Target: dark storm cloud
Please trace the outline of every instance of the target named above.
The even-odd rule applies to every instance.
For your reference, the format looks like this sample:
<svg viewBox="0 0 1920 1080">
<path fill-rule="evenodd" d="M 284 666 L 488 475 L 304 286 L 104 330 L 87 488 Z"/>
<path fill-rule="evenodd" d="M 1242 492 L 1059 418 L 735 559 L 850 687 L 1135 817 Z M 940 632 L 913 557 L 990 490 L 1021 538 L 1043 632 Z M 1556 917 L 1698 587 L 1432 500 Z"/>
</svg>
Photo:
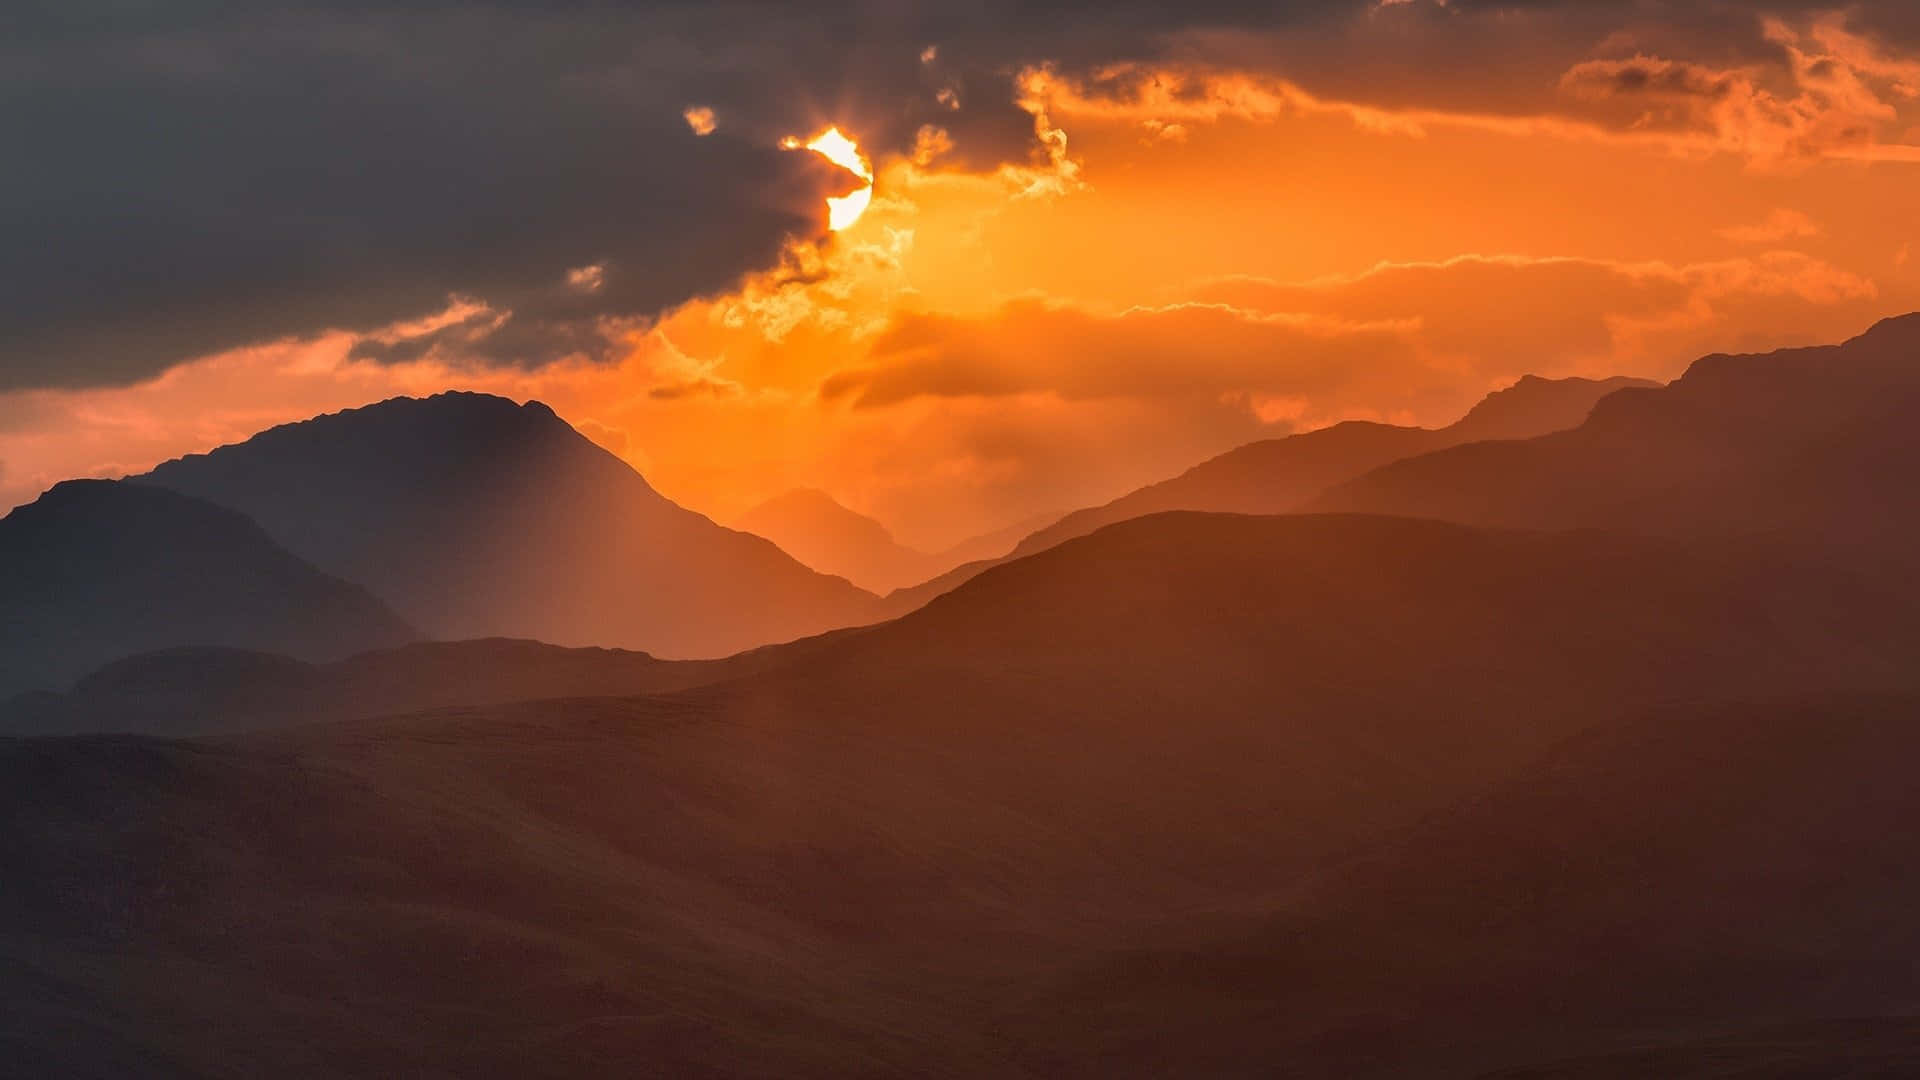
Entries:
<svg viewBox="0 0 1920 1080">
<path fill-rule="evenodd" d="M 606 283 L 581 310 L 644 312 L 729 285 L 743 270 L 773 261 L 785 235 L 819 231 L 821 196 L 842 181 L 812 155 L 782 153 L 762 131 L 696 138 L 680 117 L 670 71 L 677 44 L 641 38 L 615 48 L 565 18 L 504 20 L 470 12 L 401 17 L 271 12 L 200 26 L 189 9 L 179 24 L 131 33 L 112 21 L 96 36 L 63 19 L 26 47 L 18 35 L 0 57 L 0 130 L 14 154 L 0 177 L 0 209 L 8 242 L 0 253 L 0 385 L 73 385 L 134 379 L 194 353 L 333 326 L 361 329 L 432 311 L 454 294 L 509 308 L 560 285 L 571 268 L 605 262 Z"/>
<path fill-rule="evenodd" d="M 810 155 L 778 151 L 777 138 L 838 118 L 876 145 L 906 145 L 921 122 L 939 118 L 975 163 L 1028 154 L 1032 121 L 1011 104 L 1011 67 L 1044 55 L 1124 50 L 1175 25 L 1244 20 L 1243 4 L 1002 4 L 955 13 L 909 3 L 471 2 L 431 0 L 229 3 L 206 0 L 17 0 L 0 13 L 0 235 L 0 388 L 126 383 L 198 353 L 327 328 L 368 329 L 433 311 L 455 295 L 516 313 L 480 351 L 498 358 L 536 362 L 588 335 L 600 317 L 646 315 L 775 263 L 787 236 L 821 232 L 824 196 L 849 180 Z M 605 284 L 587 296 L 555 293 L 569 269 L 601 265 Z M 720 130 L 697 138 L 679 114 L 692 103 L 714 108 Z M 941 89 L 964 95 L 958 113 L 935 101 Z M 937 42 L 942 58 L 923 64 L 920 48 Z"/>
<path fill-rule="evenodd" d="M 1500 81 L 1481 60 L 1487 29 L 1520 20 L 1577 58 L 1607 29 L 1632 21 L 1697 22 L 1701 41 L 1738 24 L 1741 49 L 1763 49 L 1750 4 L 1459 0 L 1380 7 L 1371 0 L 1312 0 L 1296 3 L 1013 0 L 967 5 L 854 0 L 821 3 L 545 0 L 260 0 L 12 0 L 0 13 L 0 388 L 127 383 L 199 353 L 328 328 L 368 329 L 435 311 L 456 295 L 514 316 L 459 340 L 480 359 L 532 364 L 591 347 L 603 319 L 648 315 L 777 263 L 786 237 L 823 229 L 822 197 L 849 180 L 811 155 L 776 150 L 778 137 L 844 121 L 874 150 L 909 147 L 920 124 L 938 122 L 952 133 L 960 166 L 1026 159 L 1034 150 L 1032 119 L 1013 105 L 1012 78 L 1022 65 L 1051 60 L 1072 71 L 1115 60 L 1234 55 L 1373 98 L 1425 94 Z M 1863 20 L 1885 34 L 1920 32 L 1920 16 L 1868 9 Z M 695 103 L 715 110 L 719 130 L 697 138 L 679 114 Z M 599 288 L 568 289 L 568 271 L 601 266 Z M 366 345 L 362 354 L 400 360 L 423 345 Z M 1525 72 L 1516 83 L 1552 88 L 1551 72 Z M 1378 78 L 1382 71 L 1427 71 L 1429 78 Z"/>
</svg>

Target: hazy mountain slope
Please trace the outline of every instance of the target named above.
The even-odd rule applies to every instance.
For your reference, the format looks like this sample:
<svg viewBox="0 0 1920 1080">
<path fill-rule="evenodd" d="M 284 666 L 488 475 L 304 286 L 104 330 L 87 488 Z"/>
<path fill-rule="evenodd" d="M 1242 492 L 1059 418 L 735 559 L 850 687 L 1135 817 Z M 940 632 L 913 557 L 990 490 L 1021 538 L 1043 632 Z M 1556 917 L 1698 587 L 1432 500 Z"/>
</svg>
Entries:
<svg viewBox="0 0 1920 1080">
<path fill-rule="evenodd" d="M 1167 515 L 1131 521 L 992 571 L 901 621 L 832 638 L 804 663 L 669 697 L 524 703 L 192 743 L 97 739 L 0 742 L 0 859 L 24 885 L 0 894 L 0 986 L 73 1006 L 71 1026 L 23 1024 L 7 1037 L 40 1056 L 132 1054 L 214 1075 L 303 1072 L 732 1075 L 1105 1075 L 1291 1046 L 1298 1061 L 1347 1059 L 1315 1040 L 1350 1029 L 1371 971 L 1387 1016 L 1456 969 L 1359 947 L 1401 897 L 1470 895 L 1460 876 L 1507 859 L 1593 860 L 1609 886 L 1660 889 L 1668 878 L 1635 876 L 1634 845 L 1549 803 L 1509 824 L 1462 810 L 1426 845 L 1402 840 L 1422 819 L 1512 781 L 1578 806 L 1683 818 L 1684 850 L 1723 827 L 1738 831 L 1737 855 L 1774 841 L 1799 801 L 1766 818 L 1700 812 L 1675 779 L 1709 765 L 1753 773 L 1723 780 L 1740 791 L 1791 788 L 1801 761 L 1826 785 L 1835 757 L 1723 747 L 1734 720 L 1668 751 L 1637 736 L 1604 764 L 1523 780 L 1538 752 L 1567 733 L 1663 701 L 1911 683 L 1915 606 L 1833 572 L 1595 535 L 1533 536 L 1382 518 Z M 1502 1028 L 1499 990 L 1470 983 L 1453 1016 L 1538 1061 L 1536 1027 Z M 1221 997 L 1218 1010 L 1162 1009 L 1188 953 Z M 1531 924 L 1572 935 L 1593 908 L 1546 893 Z M 1469 877 L 1475 896 L 1530 898 L 1526 881 Z M 1289 953 L 1268 928 L 1332 919 Z M 1521 842 L 1563 820 L 1568 844 L 1534 850 Z M 1557 938 L 1538 963 L 1585 955 L 1580 939 Z M 1418 906 L 1407 924 L 1446 927 L 1445 909 Z M 1325 935 L 1368 966 L 1337 969 Z M 1519 957 L 1526 925 L 1488 944 Z M 1830 841 L 1807 849 L 1844 862 L 1855 852 Z M 1898 795 L 1873 782 L 1858 789 L 1866 805 Z M 1293 1009 L 1277 1029 L 1265 1000 Z M 1663 851 L 1656 869 L 1691 873 Z"/>
<path fill-rule="evenodd" d="M 846 508 L 826 492 L 815 489 L 796 489 L 762 502 L 733 522 L 736 528 L 765 537 L 804 564 L 822 572 L 843 577 L 864 588 L 883 593 L 899 586 L 916 583 L 945 568 L 932 555 L 901 545 L 881 522 Z"/>
<path fill-rule="evenodd" d="M 0 519 L 0 698 L 28 689 L 63 689 L 77 676 L 111 659 L 135 652 L 176 645 L 218 645 L 283 651 L 308 658 L 330 658 L 410 640 L 418 634 L 359 586 L 328 576 L 276 545 L 258 526 L 238 513 L 171 492 L 112 481 L 69 481 Z"/>
<path fill-rule="evenodd" d="M 1025 537 L 1054 523 L 1064 516 L 1061 512 L 1054 511 L 1028 517 L 1009 525 L 968 538 L 934 553 L 935 558 L 945 569 L 984 559 L 996 559 L 1008 553 Z"/>
<path fill-rule="evenodd" d="M 163 464 L 140 481 L 202 497 L 250 514 L 277 540 L 315 564 L 365 584 L 424 629 L 442 638 L 525 637 L 562 644 L 632 648 L 672 657 L 720 655 L 872 619 L 875 599 L 844 581 L 811 572 L 759 537 L 724 528 L 659 496 L 638 473 L 573 430 L 543 405 L 473 394 L 449 393 L 426 399 L 398 399 L 264 431 L 245 442 Z"/>
<path fill-rule="evenodd" d="M 1748 543 L 1759 539 L 1902 563 L 1920 515 L 1910 494 L 1920 452 L 1920 314 L 1886 321 L 1844 345 L 1782 351 L 1761 356 L 1706 356 L 1667 388 L 1628 391 L 1609 398 L 1577 429 L 1522 442 L 1468 445 L 1398 462 L 1328 491 L 1313 504 L 1318 509 L 1398 513 L 1481 524 L 1555 528 L 1599 526 Z"/>
<path fill-rule="evenodd" d="M 967 564 L 887 598 L 889 611 L 906 612 L 951 589 L 992 564 L 1029 555 L 1119 521 L 1174 509 L 1269 515 L 1295 511 L 1329 487 L 1393 461 L 1476 440 L 1526 438 L 1579 425 L 1602 397 L 1621 389 L 1656 385 L 1645 381 L 1619 377 L 1602 380 L 1574 378 L 1551 380 L 1528 375 L 1510 388 L 1490 394 L 1459 421 L 1442 429 L 1411 428 L 1359 421 L 1242 446 L 1196 466 L 1177 477 L 1145 487 L 1102 506 L 1078 510 L 1022 539 L 1007 555 Z"/>
</svg>

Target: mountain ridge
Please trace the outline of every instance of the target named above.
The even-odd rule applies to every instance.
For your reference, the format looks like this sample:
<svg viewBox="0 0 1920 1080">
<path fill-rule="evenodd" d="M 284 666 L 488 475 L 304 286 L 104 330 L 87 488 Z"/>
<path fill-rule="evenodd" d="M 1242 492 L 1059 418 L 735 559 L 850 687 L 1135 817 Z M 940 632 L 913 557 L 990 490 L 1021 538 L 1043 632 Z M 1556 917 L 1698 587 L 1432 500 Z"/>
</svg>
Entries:
<svg viewBox="0 0 1920 1080">
<path fill-rule="evenodd" d="M 889 611 L 902 612 L 956 586 L 987 567 L 1036 552 L 1111 523 L 1156 512 L 1182 510 L 1269 514 L 1296 511 L 1330 485 L 1389 462 L 1460 442 L 1529 436 L 1577 425 L 1599 401 L 1618 391 L 1655 384 L 1627 377 L 1547 379 L 1529 374 L 1508 388 L 1487 395 L 1456 423 L 1437 429 L 1403 427 L 1368 421 L 1347 421 L 1305 433 L 1247 444 L 1198 464 L 1175 477 L 1142 487 L 1106 504 L 1074 511 L 1025 537 L 1005 555 L 962 565 L 933 579 L 894 592 L 886 597 Z"/>
<path fill-rule="evenodd" d="M 1308 509 L 1427 517 L 1491 526 L 1552 529 L 1606 527 L 1659 535 L 1717 538 L 1723 542 L 1785 544 L 1876 560 L 1896 574 L 1911 562 L 1906 539 L 1917 519 L 1897 477 L 1920 452 L 1911 418 L 1920 407 L 1920 314 L 1888 319 L 1843 344 L 1701 358 L 1666 388 L 1626 390 L 1602 400 L 1584 425 L 1530 440 L 1463 445 L 1397 461 L 1326 490 Z"/>
</svg>

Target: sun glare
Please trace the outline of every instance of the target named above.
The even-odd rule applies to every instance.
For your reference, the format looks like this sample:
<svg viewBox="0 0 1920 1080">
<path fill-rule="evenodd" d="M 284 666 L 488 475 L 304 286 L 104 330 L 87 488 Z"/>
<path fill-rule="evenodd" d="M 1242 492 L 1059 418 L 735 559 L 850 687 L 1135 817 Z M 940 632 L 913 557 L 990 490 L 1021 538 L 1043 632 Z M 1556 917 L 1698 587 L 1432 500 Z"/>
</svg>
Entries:
<svg viewBox="0 0 1920 1080">
<path fill-rule="evenodd" d="M 830 230 L 840 231 L 852 226 L 866 210 L 872 199 L 873 170 L 870 163 L 854 142 L 836 127 L 830 127 L 825 131 L 804 144 L 804 148 L 815 152 L 864 180 L 865 186 L 845 196 L 827 198 Z M 798 145 L 797 140 L 789 140 L 785 145 L 792 147 Z"/>
</svg>

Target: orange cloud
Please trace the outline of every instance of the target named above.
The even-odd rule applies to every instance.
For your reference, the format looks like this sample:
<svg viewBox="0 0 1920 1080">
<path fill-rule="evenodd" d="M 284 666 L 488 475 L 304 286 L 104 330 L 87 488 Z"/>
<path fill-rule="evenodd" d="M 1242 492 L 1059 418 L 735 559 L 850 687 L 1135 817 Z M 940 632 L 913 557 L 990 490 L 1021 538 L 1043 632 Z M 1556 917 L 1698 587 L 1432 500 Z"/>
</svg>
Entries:
<svg viewBox="0 0 1920 1080">
<path fill-rule="evenodd" d="M 1755 245 L 1777 244 L 1788 240 L 1813 238 L 1823 235 L 1824 229 L 1806 214 L 1786 208 L 1778 208 L 1769 213 L 1764 221 L 1755 224 L 1729 227 L 1719 230 L 1719 235 L 1736 243 Z"/>
<path fill-rule="evenodd" d="M 1369 133 L 1419 138 L 1439 129 L 1482 132 L 1513 137 L 1620 143 L 1686 156 L 1732 154 L 1766 168 L 1825 158 L 1920 163 L 1920 145 L 1903 141 L 1920 88 L 1920 61 L 1891 56 L 1874 41 L 1848 30 L 1843 15 L 1826 15 L 1798 30 L 1778 18 L 1763 20 L 1764 33 L 1789 59 L 1784 73 L 1757 66 L 1725 67 L 1643 54 L 1575 63 L 1559 80 L 1560 101 L 1515 102 L 1511 111 L 1479 111 L 1372 103 L 1326 97 L 1271 73 L 1201 62 L 1167 63 L 1122 62 L 1071 75 L 1045 65 L 1024 70 L 1017 81 L 1022 107 L 1066 119 L 1137 123 L 1151 133 L 1229 119 L 1268 123 L 1287 118 L 1337 117 Z"/>
</svg>

